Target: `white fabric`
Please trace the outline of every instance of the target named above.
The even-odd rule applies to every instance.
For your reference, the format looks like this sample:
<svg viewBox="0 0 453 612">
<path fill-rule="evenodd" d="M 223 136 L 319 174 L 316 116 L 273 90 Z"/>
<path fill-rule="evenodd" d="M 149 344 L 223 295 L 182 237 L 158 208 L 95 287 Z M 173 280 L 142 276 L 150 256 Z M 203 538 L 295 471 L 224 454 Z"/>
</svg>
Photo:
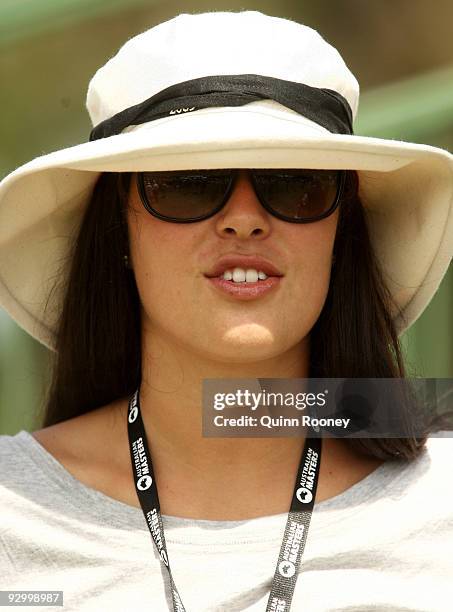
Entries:
<svg viewBox="0 0 453 612">
<path fill-rule="evenodd" d="M 387 462 L 343 493 L 315 505 L 291 610 L 315 612 L 450 612 L 453 605 L 453 497 L 451 485 L 451 466 L 453 462 L 453 440 L 449 438 L 430 438 L 422 454 L 410 463 Z M 151 610 L 155 612 L 169 612 L 164 583 L 169 580 L 163 571 L 141 509 L 121 503 L 79 482 L 25 430 L 14 436 L 0 436 L 0 589 L 48 589 L 64 591 L 64 611 L 69 612 Z M 173 575 L 187 612 L 265 612 L 287 515 L 282 514 L 245 521 L 206 521 L 164 516 L 164 529 Z"/>
<path fill-rule="evenodd" d="M 354 118 L 358 110 L 359 84 L 335 48 L 328 43 L 316 30 L 288 19 L 267 16 L 258 11 L 227 12 L 212 11 L 198 14 L 181 14 L 138 35 L 124 44 L 117 54 L 96 72 L 89 85 L 87 99 L 87 108 L 94 126 L 124 109 L 137 104 L 166 88 L 177 83 L 209 75 L 257 74 L 304 83 L 310 86 L 335 90 L 348 100 Z"/>
</svg>

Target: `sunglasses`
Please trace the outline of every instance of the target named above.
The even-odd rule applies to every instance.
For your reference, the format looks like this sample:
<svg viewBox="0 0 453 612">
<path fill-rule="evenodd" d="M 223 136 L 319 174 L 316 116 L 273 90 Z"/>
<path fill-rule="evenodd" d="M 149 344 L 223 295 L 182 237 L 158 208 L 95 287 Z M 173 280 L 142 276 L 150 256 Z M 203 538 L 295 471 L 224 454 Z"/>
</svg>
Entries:
<svg viewBox="0 0 453 612">
<path fill-rule="evenodd" d="M 153 215 L 162 220 L 178 223 L 187 223 L 205 220 L 214 215 L 223 208 L 231 194 L 239 169 L 211 169 L 207 170 L 149 171 L 137 173 L 137 186 L 144 207 Z M 257 197 L 264 208 L 272 215 L 287 222 L 298 223 L 311 223 L 331 215 L 339 204 L 344 187 L 346 172 L 342 170 L 284 169 L 249 169 L 251 180 Z"/>
</svg>

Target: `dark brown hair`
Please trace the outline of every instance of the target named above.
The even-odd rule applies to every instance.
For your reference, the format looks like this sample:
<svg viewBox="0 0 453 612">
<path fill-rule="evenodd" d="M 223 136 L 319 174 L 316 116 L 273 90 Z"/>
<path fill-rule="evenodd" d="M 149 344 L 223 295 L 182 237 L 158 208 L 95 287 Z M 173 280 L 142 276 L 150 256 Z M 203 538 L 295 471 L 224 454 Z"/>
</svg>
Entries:
<svg viewBox="0 0 453 612">
<path fill-rule="evenodd" d="M 65 296 L 58 328 L 49 389 L 44 410 L 43 427 L 48 426 L 88 412 L 113 401 L 133 394 L 140 382 L 141 366 L 140 302 L 133 272 L 125 267 L 123 256 L 129 252 L 127 224 L 125 212 L 131 173 L 103 173 L 99 177 L 69 257 L 70 266 L 63 292 Z M 369 238 L 364 210 L 358 194 L 359 176 L 355 171 L 347 171 L 346 188 L 342 198 L 334 247 L 334 260 L 328 293 L 323 309 L 310 334 L 310 376 L 320 378 L 405 378 L 406 374 L 398 337 L 390 314 L 391 298 L 386 288 Z M 426 435 L 420 438 L 401 438 L 347 439 L 347 443 L 362 454 L 382 459 L 413 459 L 420 453 L 427 439 Z M 406 409 L 403 402 L 399 409 Z"/>
</svg>

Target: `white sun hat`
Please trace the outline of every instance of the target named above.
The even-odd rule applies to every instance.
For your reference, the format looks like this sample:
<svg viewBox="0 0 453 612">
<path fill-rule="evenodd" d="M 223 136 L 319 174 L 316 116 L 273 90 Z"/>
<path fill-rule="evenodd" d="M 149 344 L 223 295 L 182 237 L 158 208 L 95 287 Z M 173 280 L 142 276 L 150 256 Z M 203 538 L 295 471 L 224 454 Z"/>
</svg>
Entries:
<svg viewBox="0 0 453 612">
<path fill-rule="evenodd" d="M 448 151 L 428 145 L 353 135 L 353 123 L 358 111 L 359 84 L 335 48 L 311 27 L 256 11 L 181 14 L 130 39 L 93 77 L 89 85 L 86 105 L 94 127 L 90 141 L 39 157 L 13 171 L 0 184 L 0 304 L 23 329 L 52 350 L 64 295 L 51 289 L 77 232 L 97 178 L 103 172 L 213 168 L 296 168 L 355 169 L 359 177 L 359 192 L 374 249 L 395 304 L 392 315 L 399 335 L 419 317 L 437 290 L 453 255 L 453 157 Z"/>
</svg>

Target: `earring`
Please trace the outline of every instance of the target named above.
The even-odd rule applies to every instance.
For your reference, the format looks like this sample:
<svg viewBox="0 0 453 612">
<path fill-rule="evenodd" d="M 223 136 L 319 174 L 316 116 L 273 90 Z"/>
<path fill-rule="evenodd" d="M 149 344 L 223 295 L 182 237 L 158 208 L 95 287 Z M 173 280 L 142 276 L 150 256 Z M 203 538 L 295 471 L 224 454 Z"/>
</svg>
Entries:
<svg viewBox="0 0 453 612">
<path fill-rule="evenodd" d="M 129 257 L 127 254 L 123 256 L 124 264 L 124 265 L 127 269 L 131 269 L 130 260 L 129 262 Z"/>
</svg>

